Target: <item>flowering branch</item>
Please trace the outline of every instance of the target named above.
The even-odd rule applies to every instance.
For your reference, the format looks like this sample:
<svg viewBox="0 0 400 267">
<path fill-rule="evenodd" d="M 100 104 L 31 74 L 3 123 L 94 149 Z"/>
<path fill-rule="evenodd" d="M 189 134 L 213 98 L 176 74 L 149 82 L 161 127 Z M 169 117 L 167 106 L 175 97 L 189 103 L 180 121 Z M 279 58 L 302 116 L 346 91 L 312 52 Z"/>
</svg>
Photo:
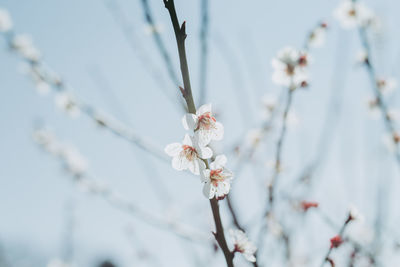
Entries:
<svg viewBox="0 0 400 267">
<path fill-rule="evenodd" d="M 379 86 L 379 83 L 373 63 L 372 64 L 371 50 L 367 35 L 366 28 L 360 26 L 358 30 L 359 30 L 359 35 L 362 45 L 366 52 L 367 56 L 364 62 L 364 66 L 366 67 L 371 83 L 374 94 L 376 99 L 374 104 L 379 107 L 383 114 L 384 125 L 387 131 L 390 135 L 392 139 L 395 146 L 395 156 L 397 161 L 400 167 L 400 151 L 399 147 L 400 141 L 400 136 L 397 132 L 393 124 L 393 121 L 387 105 L 384 99 Z"/>
<path fill-rule="evenodd" d="M 164 0 L 163 2 L 169 13 L 174 30 L 179 54 L 180 64 L 184 88 L 180 88 L 183 96 L 187 104 L 188 110 L 192 114 L 196 114 L 196 109 L 192 94 L 190 79 L 186 55 L 185 44 L 185 40 L 187 36 L 186 31 L 186 24 L 185 20 L 181 26 L 180 26 L 176 12 L 174 2 L 174 0 Z M 230 251 L 225 238 L 224 231 L 221 220 L 218 201 L 215 197 L 210 199 L 210 203 L 212 211 L 216 229 L 214 235 L 218 243 L 224 254 L 226 262 L 228 267 L 233 267 L 233 261 L 234 253 Z M 203 160 L 203 161 L 207 169 L 209 169 L 207 158 Z"/>
<path fill-rule="evenodd" d="M 52 89 L 57 93 L 56 98 L 56 104 L 71 116 L 75 116 L 82 112 L 98 125 L 103 127 L 116 136 L 120 137 L 134 145 L 164 161 L 167 159 L 160 149 L 150 141 L 141 136 L 135 131 L 121 122 L 107 115 L 100 112 L 93 107 L 85 103 L 76 100 L 68 90 L 68 85 L 62 79 L 46 68 L 45 64 L 40 57 L 40 53 L 33 45 L 28 37 L 23 35 L 16 35 L 12 32 L 8 32 L 5 35 L 6 40 L 10 50 L 20 55 L 25 61 L 28 64 L 30 72 L 39 90 L 47 90 Z"/>
<path fill-rule="evenodd" d="M 332 266 L 334 266 L 334 263 L 332 259 L 330 259 L 330 255 L 333 250 L 333 249 L 338 247 L 343 243 L 343 239 L 342 238 L 345 230 L 350 222 L 354 220 L 355 218 L 351 212 L 349 212 L 349 214 L 340 229 L 338 235 L 337 235 L 330 240 L 331 242 L 331 244 L 320 266 L 321 267 L 323 267 L 327 261 L 331 263 Z"/>
</svg>

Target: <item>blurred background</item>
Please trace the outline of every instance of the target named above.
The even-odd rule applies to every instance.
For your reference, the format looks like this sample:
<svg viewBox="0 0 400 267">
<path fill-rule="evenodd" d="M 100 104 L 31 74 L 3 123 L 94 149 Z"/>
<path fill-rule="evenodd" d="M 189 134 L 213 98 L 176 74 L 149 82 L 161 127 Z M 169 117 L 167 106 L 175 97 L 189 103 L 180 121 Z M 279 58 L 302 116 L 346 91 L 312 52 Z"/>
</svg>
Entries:
<svg viewBox="0 0 400 267">
<path fill-rule="evenodd" d="M 349 226 L 346 232 L 376 257 L 376 266 L 398 266 L 400 262 L 398 250 L 400 216 L 398 212 L 400 178 L 399 165 L 387 144 L 382 117 L 372 114 L 367 101 L 373 93 L 367 72 L 358 59 L 362 46 L 357 30 L 343 30 L 331 14 L 341 1 L 295 0 L 271 1 L 209 1 L 206 10 L 203 1 L 175 1 L 179 20 L 185 20 L 188 34 L 186 45 L 194 97 L 197 104 L 212 103 L 214 112 L 225 127 L 224 140 L 215 144 L 215 150 L 228 156 L 228 167 L 236 172 L 231 191 L 232 202 L 251 240 L 257 244 L 267 197 L 267 182 L 271 175 L 281 119 L 279 108 L 276 122 L 261 141 L 256 152 L 249 159 L 241 153 L 246 146 L 254 144 L 259 129 L 266 121 L 265 95 L 276 99 L 278 108 L 284 101 L 287 89 L 273 84 L 271 61 L 280 49 L 289 45 L 301 50 L 313 29 L 323 21 L 328 25 L 324 45 L 310 49 L 311 58 L 309 87 L 295 91 L 282 156 L 283 169 L 278 186 L 278 215 L 291 235 L 291 257 L 288 264 L 279 234 L 270 226 L 258 258 L 261 263 L 272 266 L 319 266 L 329 248 L 329 239 L 338 233 L 350 206 L 356 206 L 364 218 Z M 212 232 L 214 226 L 208 201 L 203 197 L 200 179 L 187 172 L 178 172 L 170 167 L 169 159 L 161 159 L 110 132 L 84 113 L 71 117 L 56 106 L 54 91 L 40 95 L 27 72 L 27 64 L 8 47 L 6 34 L 1 34 L 0 47 L 0 266 L 99 266 L 106 261 L 115 266 L 225 266 L 222 251 L 214 251 Z M 182 141 L 185 131 L 180 123 L 184 112 L 180 107 L 179 92 L 154 38 L 161 38 L 180 86 L 179 58 L 170 19 L 162 1 L 90 0 L 85 1 L 1 0 L 0 7 L 9 10 L 15 33 L 30 35 L 46 66 L 60 76 L 76 99 L 121 121 L 162 151 L 167 144 Z M 178 237 L 169 229 L 150 222 L 145 215 L 117 207 L 97 194 L 88 193 L 63 166 L 59 159 L 41 149 L 32 137 L 35 129 L 46 126 L 61 141 L 77 148 L 86 159 L 88 176 L 105 186 L 110 187 L 136 206 L 169 222 L 178 221 L 193 228 L 203 238 L 195 241 Z M 364 1 L 381 19 L 381 28 L 370 36 L 377 76 L 399 77 L 400 41 L 398 33 L 400 3 L 394 0 Z M 285 200 L 286 194 L 297 200 L 315 201 L 319 203 L 318 211 L 302 212 L 293 208 L 293 203 Z M 346 265 L 353 249 L 348 244 L 334 251 L 332 256 L 340 267 Z M 312 183 L 300 185 L 296 182 L 310 164 L 314 166 Z M 220 204 L 225 229 L 234 227 L 224 199 Z M 399 93 L 397 88 L 387 99 L 388 107 L 399 108 Z M 201 37 L 205 9 L 208 15 L 205 40 Z M 202 45 L 204 40 L 207 47 L 204 81 Z M 145 17 L 146 6 L 155 22 L 152 26 Z M 234 259 L 238 266 L 249 265 L 241 256 Z M 371 266 L 361 260 L 353 266 Z"/>
</svg>

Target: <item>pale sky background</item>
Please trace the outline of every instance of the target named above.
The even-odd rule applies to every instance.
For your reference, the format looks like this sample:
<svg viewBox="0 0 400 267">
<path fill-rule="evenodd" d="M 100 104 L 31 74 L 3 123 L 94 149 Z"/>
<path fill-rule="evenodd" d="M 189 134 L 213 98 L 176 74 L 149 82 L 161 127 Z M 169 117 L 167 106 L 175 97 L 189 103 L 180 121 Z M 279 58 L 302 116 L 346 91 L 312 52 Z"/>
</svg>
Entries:
<svg viewBox="0 0 400 267">
<path fill-rule="evenodd" d="M 156 266 L 194 266 L 186 243 L 162 230 L 144 224 L 139 220 L 113 208 L 103 200 L 80 192 L 63 172 L 59 162 L 39 149 L 31 137 L 34 124 L 39 121 L 49 126 L 60 139 L 77 146 L 89 162 L 89 171 L 139 205 L 155 213 L 170 211 L 183 221 L 196 226 L 208 234 L 213 227 L 208 201 L 202 196 L 200 180 L 187 173 L 179 173 L 166 164 L 99 128 L 84 115 L 73 120 L 54 106 L 53 95 L 39 96 L 29 78 L 21 72 L 21 60 L 7 49 L 3 37 L 0 41 L 0 232 L 0 244 L 13 266 L 44 266 L 49 259 L 63 257 L 68 207 L 74 206 L 74 260 L 78 266 L 91 266 L 100 259 L 111 258 L 121 266 L 148 266 L 148 262 L 139 260 L 135 252 L 139 246 L 155 253 Z M 384 191 L 382 217 L 388 228 L 395 228 L 399 222 L 396 206 L 399 202 L 400 176 L 392 157 L 382 145 L 382 121 L 370 119 L 365 103 L 371 91 L 365 71 L 354 63 L 360 47 L 357 31 L 343 31 L 332 17 L 332 11 L 340 1 L 303 0 L 261 1 L 210 1 L 210 44 L 208 79 L 208 100 L 220 114 L 220 120 L 225 126 L 225 136 L 220 148 L 232 159 L 230 144 L 260 123 L 260 98 L 267 93 L 279 95 L 282 89 L 272 84 L 270 61 L 279 49 L 287 45 L 302 48 L 307 32 L 323 19 L 330 25 L 325 46 L 312 50 L 311 87 L 296 93 L 293 107 L 300 120 L 298 127 L 289 129 L 283 157 L 289 168 L 282 179 L 282 185 L 296 177 L 303 166 L 313 158 L 331 95 L 335 61 L 341 70 L 333 81 L 345 84 L 340 90 L 341 115 L 330 141 L 327 157 L 316 177 L 316 183 L 308 198 L 321 202 L 321 208 L 340 225 L 351 202 L 365 215 L 367 224 L 373 225 L 376 212 L 377 187 Z M 78 98 L 124 121 L 163 149 L 166 144 L 182 140 L 185 132 L 181 125 L 182 112 L 163 95 L 160 90 L 175 92 L 151 36 L 147 32 L 140 1 L 118 0 L 133 31 L 136 46 L 134 52 L 106 6 L 107 1 L 96 0 L 0 0 L 0 6 L 9 10 L 17 33 L 29 33 L 42 53 L 47 64 L 67 81 Z M 383 20 L 383 28 L 374 48 L 379 75 L 399 77 L 400 41 L 398 32 L 400 3 L 395 0 L 366 1 Z M 263 208 L 265 171 L 259 167 L 257 177 L 249 167 L 233 183 L 232 193 L 244 224 L 252 224 L 257 213 Z M 180 21 L 187 20 L 187 50 L 194 94 L 198 99 L 199 71 L 199 55 L 200 1 L 175 1 Z M 311 214 L 306 229 L 312 239 L 297 238 L 292 246 L 308 251 L 305 244 L 314 251 L 316 265 L 323 258 L 330 238 L 336 233 Z M 179 70 L 176 44 L 168 13 L 161 0 L 150 0 L 156 21 L 162 28 L 162 37 L 172 58 L 177 74 Z M 172 206 L 166 209 L 146 175 L 146 170 L 167 187 L 173 199 Z M 138 53 L 149 57 L 161 72 L 164 88 L 159 88 L 138 57 Z M 275 148 L 276 134 L 266 143 L 267 154 L 262 157 L 263 164 L 272 159 Z M 203 260 L 210 252 L 195 245 L 196 254 Z M 390 99 L 390 106 L 399 108 L 399 92 Z M 226 228 L 231 227 L 229 214 L 223 209 L 222 215 Z M 210 266 L 222 266 L 223 258 L 220 252 Z M 389 255 L 390 266 L 400 265 L 400 258 Z M 134 238 L 127 236 L 127 227 L 133 228 Z M 255 239 L 256 231 L 250 231 L 250 238 Z M 37 263 L 31 259 L 31 255 L 38 255 Z M 101 72 L 109 85 L 98 76 Z M 227 166 L 234 169 L 233 159 Z M 390 231 L 392 236 L 400 234 Z"/>
</svg>

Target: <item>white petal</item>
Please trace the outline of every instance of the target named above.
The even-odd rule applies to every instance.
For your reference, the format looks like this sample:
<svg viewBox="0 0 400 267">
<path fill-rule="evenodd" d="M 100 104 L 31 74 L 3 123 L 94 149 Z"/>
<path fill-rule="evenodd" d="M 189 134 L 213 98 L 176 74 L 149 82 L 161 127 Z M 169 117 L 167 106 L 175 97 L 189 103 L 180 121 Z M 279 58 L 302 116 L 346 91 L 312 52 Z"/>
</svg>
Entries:
<svg viewBox="0 0 400 267">
<path fill-rule="evenodd" d="M 221 197 L 228 194 L 230 189 L 230 183 L 226 181 L 224 182 L 220 182 L 218 183 L 218 187 L 216 189 L 217 193 L 217 197 Z"/>
<path fill-rule="evenodd" d="M 212 138 L 213 140 L 217 140 L 217 141 L 222 139 L 224 135 L 224 127 L 220 122 L 216 122 L 215 125 L 216 128 L 212 131 Z"/>
<path fill-rule="evenodd" d="M 210 183 L 205 183 L 203 188 L 203 192 L 204 196 L 208 198 L 208 199 L 212 199 L 215 195 L 215 187 Z"/>
<path fill-rule="evenodd" d="M 198 155 L 199 153 L 200 158 L 204 159 L 208 159 L 212 157 L 213 153 L 211 149 L 212 148 L 207 147 L 203 147 L 201 146 L 197 149 Z"/>
<path fill-rule="evenodd" d="M 186 113 L 182 119 L 182 121 L 184 129 L 189 130 L 195 130 L 197 127 L 197 122 L 198 120 L 196 115 L 189 113 L 187 115 Z"/>
<path fill-rule="evenodd" d="M 189 162 L 188 167 L 191 172 L 196 175 L 199 175 L 200 173 L 199 161 L 197 160 L 194 160 Z"/>
<path fill-rule="evenodd" d="M 206 170 L 202 170 L 200 173 L 201 177 L 201 181 L 204 182 L 210 182 L 210 170 L 208 169 L 204 169 Z"/>
<path fill-rule="evenodd" d="M 200 116 L 201 115 L 208 112 L 211 112 L 211 108 L 212 108 L 211 104 L 205 104 L 203 105 L 197 110 L 196 115 Z"/>
<path fill-rule="evenodd" d="M 227 160 L 226 156 L 222 154 L 223 155 L 220 155 L 216 156 L 215 160 L 210 164 L 211 169 L 218 169 L 222 168 L 226 165 L 227 161 Z"/>
<path fill-rule="evenodd" d="M 193 147 L 193 142 L 191 136 L 190 136 L 187 134 L 185 134 L 182 144 L 185 145 L 187 145 Z"/>
<path fill-rule="evenodd" d="M 210 130 L 199 130 L 195 133 L 197 141 L 198 139 L 198 144 L 202 146 L 205 146 L 209 144 L 212 138 L 212 131 Z"/>
<path fill-rule="evenodd" d="M 172 157 L 174 157 L 178 155 L 182 150 L 182 144 L 178 143 L 173 143 L 168 145 L 167 145 L 164 150 L 166 154 L 167 154 Z"/>
<path fill-rule="evenodd" d="M 254 255 L 252 254 L 243 254 L 246 259 L 251 262 L 256 262 L 256 259 Z"/>
<path fill-rule="evenodd" d="M 180 171 L 187 169 L 190 165 L 189 166 L 190 162 L 184 157 L 177 156 L 172 159 L 172 167 L 177 170 Z"/>
</svg>

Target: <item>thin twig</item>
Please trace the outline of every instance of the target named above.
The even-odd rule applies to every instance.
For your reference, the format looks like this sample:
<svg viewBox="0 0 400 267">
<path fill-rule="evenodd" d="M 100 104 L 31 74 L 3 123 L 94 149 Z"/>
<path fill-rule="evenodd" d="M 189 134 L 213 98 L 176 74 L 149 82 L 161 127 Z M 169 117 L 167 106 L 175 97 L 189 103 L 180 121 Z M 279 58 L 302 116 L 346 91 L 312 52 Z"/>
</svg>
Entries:
<svg viewBox="0 0 400 267">
<path fill-rule="evenodd" d="M 371 50 L 367 35 L 366 28 L 361 26 L 360 26 L 358 30 L 361 43 L 367 54 L 367 58 L 364 62 L 364 66 L 366 67 L 374 94 L 376 98 L 376 104 L 382 112 L 384 125 L 387 131 L 390 135 L 395 146 L 396 151 L 395 152 L 395 157 L 400 167 L 400 148 L 399 150 L 400 137 L 397 132 L 393 124 L 393 121 L 390 114 L 388 107 L 378 86 L 377 81 L 377 77 L 374 65 L 372 61 Z"/>
<path fill-rule="evenodd" d="M 207 99 L 207 73 L 208 51 L 208 43 L 209 21 L 209 0 L 201 0 L 201 18 L 200 41 L 201 48 L 200 61 L 200 72 L 199 79 L 200 83 L 199 90 L 200 91 L 199 102 L 200 105 L 205 103 Z"/>
<path fill-rule="evenodd" d="M 134 30 L 132 26 L 128 21 L 117 0 L 105 0 L 104 2 L 107 9 L 109 11 L 116 23 L 120 28 L 129 47 L 132 51 L 139 59 L 141 64 L 148 72 L 151 76 L 153 81 L 157 83 L 157 87 L 168 99 L 176 107 L 175 103 L 177 98 L 172 91 L 170 94 L 165 88 L 165 81 L 161 72 L 152 61 L 151 57 L 147 55 L 146 51 L 147 52 L 136 36 Z M 170 76 L 171 80 L 172 80 L 175 87 L 179 84 Z"/>
<path fill-rule="evenodd" d="M 110 132 L 149 153 L 167 163 L 168 159 L 161 149 L 150 141 L 140 135 L 134 130 L 120 121 L 115 119 L 110 116 L 100 112 L 92 106 L 88 104 L 74 100 L 72 105 L 77 108 L 97 124 L 108 130 Z M 68 84 L 59 77 L 54 75 L 52 71 L 48 70 L 44 62 L 40 60 L 32 61 L 24 57 L 23 58 L 29 66 L 31 71 L 44 82 L 48 84 L 52 90 L 59 93 L 62 92 L 66 93 L 70 91 Z M 5 35 L 7 43 L 11 51 L 12 51 L 18 54 L 18 52 L 14 47 L 13 41 L 15 36 L 14 32 L 7 35 Z"/>
</svg>

